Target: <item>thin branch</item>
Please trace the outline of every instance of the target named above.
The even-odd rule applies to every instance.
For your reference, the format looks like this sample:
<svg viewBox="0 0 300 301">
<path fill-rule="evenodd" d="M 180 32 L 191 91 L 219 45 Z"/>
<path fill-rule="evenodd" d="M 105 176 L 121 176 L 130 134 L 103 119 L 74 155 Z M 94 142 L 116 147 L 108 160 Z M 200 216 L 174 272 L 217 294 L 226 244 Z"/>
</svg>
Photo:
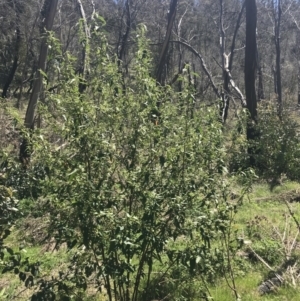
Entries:
<svg viewBox="0 0 300 301">
<path fill-rule="evenodd" d="M 81 64 L 82 64 L 80 72 L 82 76 L 83 80 L 86 80 L 86 76 L 90 73 L 89 66 L 89 61 L 88 63 L 89 57 L 88 58 L 89 45 L 90 33 L 83 5 L 82 4 L 81 0 L 77 0 L 77 4 L 79 8 L 80 16 L 83 22 L 84 31 L 85 35 L 85 38 L 83 42 L 82 56 L 82 60 Z M 81 83 L 79 87 L 80 93 L 81 93 L 85 90 L 86 86 L 87 85 Z"/>
<path fill-rule="evenodd" d="M 240 27 L 241 23 L 241 19 L 245 8 L 245 4 L 246 2 L 244 1 L 241 9 L 239 13 L 238 18 L 235 29 L 232 41 L 230 52 L 230 56 L 229 65 L 228 67 L 231 72 L 232 69 L 233 60 L 235 49 L 235 43 L 238 31 Z"/>
<path fill-rule="evenodd" d="M 275 270 L 264 260 L 261 256 L 257 254 L 251 246 L 248 246 L 248 248 L 252 251 L 256 258 L 260 260 L 269 270 L 275 272 Z"/>
<path fill-rule="evenodd" d="M 294 23 L 299 31 L 300 31 L 300 27 L 294 16 L 289 12 L 290 17 L 291 16 Z"/>
<path fill-rule="evenodd" d="M 291 216 L 295 222 L 299 231 L 300 231 L 300 224 L 296 217 L 295 216 L 294 212 L 293 212 L 291 207 L 289 203 L 285 198 L 284 201 L 286 205 Z"/>
<path fill-rule="evenodd" d="M 235 83 L 232 77 L 230 70 L 227 68 L 226 67 L 225 71 L 227 74 L 229 78 L 230 82 L 230 83 L 232 87 L 236 92 L 238 94 L 241 101 L 242 106 L 245 107 L 247 106 L 247 104 L 244 96 L 238 87 Z"/>
<path fill-rule="evenodd" d="M 205 74 L 206 74 L 211 84 L 214 91 L 218 98 L 221 98 L 221 95 L 213 80 L 211 73 L 209 72 L 204 60 L 200 53 L 196 50 L 189 44 L 185 42 L 181 41 L 169 41 L 172 43 L 178 43 L 185 46 L 186 47 L 196 56 L 200 59 L 201 63 L 201 65 Z"/>
<path fill-rule="evenodd" d="M 171 0 L 170 2 L 170 6 L 168 20 L 167 29 L 164 41 L 160 52 L 158 66 L 157 64 L 156 77 L 157 81 L 162 84 L 163 80 L 163 76 L 162 76 L 168 50 L 168 46 L 169 44 L 173 26 L 175 19 L 177 7 L 178 0 Z"/>
</svg>

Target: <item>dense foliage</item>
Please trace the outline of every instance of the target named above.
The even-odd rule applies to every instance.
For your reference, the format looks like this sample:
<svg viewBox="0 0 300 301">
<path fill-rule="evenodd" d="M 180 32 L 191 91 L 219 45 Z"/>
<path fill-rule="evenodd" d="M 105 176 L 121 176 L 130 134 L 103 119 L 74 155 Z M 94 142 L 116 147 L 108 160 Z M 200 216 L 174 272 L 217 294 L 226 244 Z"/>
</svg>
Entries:
<svg viewBox="0 0 300 301">
<path fill-rule="evenodd" d="M 137 41 L 139 45 L 131 75 L 124 88 L 118 65 L 114 58 L 107 56 L 106 44 L 102 42 L 96 47 L 93 59 L 95 76 L 91 81 L 91 94 L 79 94 L 80 77 L 75 75 L 71 57 L 66 55 L 60 67 L 64 76 L 60 84 L 60 94 L 47 94 L 47 106 L 41 106 L 39 112 L 45 126 L 28 136 L 35 151 L 31 161 L 41 172 L 35 173 L 35 169 L 26 169 L 25 174 L 31 174 L 39 188 L 39 200 L 43 205 L 39 213 L 50 218 L 48 235 L 55 238 L 58 247 L 65 244 L 69 250 L 76 248 L 69 271 L 60 271 L 60 278 L 51 281 L 43 280 L 40 285 L 40 292 L 33 298 L 54 298 L 54 293 L 62 299 L 86 289 L 91 281 L 111 300 L 141 300 L 143 292 L 152 290 L 154 271 L 163 277 L 172 268 L 180 265 L 190 276 L 201 275 L 203 284 L 199 289 L 205 296 L 209 293 L 205 287 L 206 280 L 213 280 L 216 274 L 228 272 L 229 267 L 225 259 L 234 238 L 230 236 L 230 224 L 239 202 L 231 201 L 226 177 L 225 152 L 223 145 L 222 124 L 218 121 L 217 108 L 195 108 L 193 88 L 184 74 L 180 79 L 185 89 L 179 93 L 170 88 L 157 85 L 155 80 L 149 76 L 151 59 L 142 31 Z M 16 180 L 15 173 L 9 171 L 10 181 Z M 156 271 L 159 262 L 162 266 Z"/>
<path fill-rule="evenodd" d="M 101 1 L 86 7 L 85 1 L 59 2 L 59 25 L 53 14 L 54 32 L 45 31 L 44 24 L 48 24 L 50 1 L 45 1 L 30 32 L 20 26 L 30 11 L 17 0 L 9 4 L 0 0 L 0 7 L 8 7 L 14 14 L 15 37 L 9 36 L 0 47 L 0 83 L 3 87 L 0 124 L 4 124 L 0 141 L 4 145 L 0 150 L 0 270 L 3 274 L 14 272 L 30 291 L 30 300 L 88 300 L 93 293 L 108 301 L 199 300 L 212 300 L 211 287 L 219 281 L 225 281 L 235 299 L 240 300 L 235 277 L 244 273 L 248 263 L 241 257 L 245 254 L 268 265 L 286 267 L 291 257 L 296 263 L 295 247 L 298 233 L 291 245 L 286 238 L 276 241 L 264 217 L 255 217 L 247 225 L 245 234 L 236 223 L 236 216 L 255 179 L 265 180 L 273 189 L 284 178 L 299 180 L 300 146 L 297 118 L 281 106 L 277 90 L 275 103 L 261 102 L 255 115 L 245 109 L 244 96 L 231 75 L 235 40 L 243 42 L 237 31 L 243 30 L 243 7 L 240 1 L 228 1 L 226 8 L 221 0 L 218 7 L 208 1 L 171 2 L 173 15 L 168 19 L 166 37 L 171 38 L 173 27 L 179 40 L 156 39 L 153 35 L 155 23 L 147 14 L 151 9 L 142 1 L 107 1 L 102 8 L 107 21 L 96 13 Z M 9 240 L 12 232 L 24 228 L 23 217 L 36 219 L 43 224 L 43 237 L 40 241 L 54 244 L 53 250 L 67 252 L 64 265 L 47 274 L 41 273 L 46 255 L 30 258 L 23 247 Z M 184 39 L 193 33 L 183 21 L 185 14 L 190 15 L 202 7 L 212 15 L 203 15 L 201 20 L 220 19 L 219 32 L 221 40 L 222 82 L 218 83 L 217 59 L 213 55 L 213 40 L 217 37 L 209 27 L 202 31 L 203 24 L 193 19 L 191 24 L 205 34 L 204 45 L 200 36 Z M 25 87 L 31 96 L 26 114 L 30 111 L 32 122 L 23 123 L 22 98 Z M 224 25 L 230 24 L 227 29 L 233 35 L 232 54 L 226 54 Z M 243 105 L 241 110 L 224 109 L 231 99 L 240 99 Z M 38 30 L 42 47 L 38 58 L 34 36 Z M 62 17 L 74 8 L 80 19 L 72 15 L 65 24 Z M 300 228 L 289 206 L 289 219 L 286 223 L 285 234 L 292 220 Z M 258 3 L 266 9 L 272 9 L 274 19 L 277 11 L 273 3 Z M 109 13 L 109 7 L 120 16 L 116 23 Z M 154 48 L 153 41 L 163 44 L 161 53 Z M 195 72 L 201 64 L 205 77 Z M 235 30 L 230 16 L 238 17 Z M 242 69 L 237 67 L 234 74 L 237 79 Z M 147 26 L 137 24 L 144 16 Z M 279 86 L 274 69 L 274 86 Z M 0 288 L 0 298 L 8 295 Z M 166 4 L 161 1 L 157 14 Z M 264 236 L 257 230 L 265 226 Z M 13 52 L 7 51 L 13 43 L 15 47 Z M 271 96 L 273 82 L 267 90 Z M 10 30 L 6 25 L 0 34 Z M 283 243 L 286 253 L 279 251 Z M 242 57 L 236 52 L 237 63 Z M 249 140 L 249 128 L 254 133 Z M 23 157 L 17 153 L 23 147 Z M 211 63 L 208 69 L 204 59 Z M 9 85 L 13 94 L 9 98 Z M 177 21 L 176 12 L 182 15 Z M 261 73 L 262 64 L 258 64 Z"/>
</svg>

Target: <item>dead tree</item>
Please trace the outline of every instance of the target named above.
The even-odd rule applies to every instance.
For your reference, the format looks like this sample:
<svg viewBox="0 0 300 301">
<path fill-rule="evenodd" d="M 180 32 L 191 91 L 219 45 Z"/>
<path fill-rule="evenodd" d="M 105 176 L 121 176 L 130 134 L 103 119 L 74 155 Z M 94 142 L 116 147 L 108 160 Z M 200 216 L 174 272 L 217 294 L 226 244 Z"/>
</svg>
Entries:
<svg viewBox="0 0 300 301">
<path fill-rule="evenodd" d="M 132 20 L 131 16 L 130 3 L 131 5 L 130 0 L 126 0 L 125 5 L 125 31 L 123 34 L 121 28 L 120 30 L 120 34 L 117 52 L 118 59 L 120 60 L 118 62 L 120 66 L 120 62 L 124 60 L 125 52 L 127 47 L 127 43 L 129 38 L 131 27 Z"/>
<path fill-rule="evenodd" d="M 82 4 L 81 0 L 77 0 L 77 3 L 79 12 L 83 25 L 84 33 L 84 37 L 81 41 L 82 47 L 82 54 L 80 70 L 79 75 L 80 73 L 81 79 L 79 86 L 79 93 L 83 93 L 86 88 L 86 77 L 88 76 L 89 72 L 89 64 L 88 60 L 89 56 L 88 51 L 89 49 L 90 31 L 88 26 L 86 17 L 83 5 Z"/>
<path fill-rule="evenodd" d="M 34 128 L 35 112 L 37 104 L 42 88 L 43 78 L 43 74 L 46 69 L 46 65 L 48 50 L 47 36 L 47 32 L 52 29 L 58 2 L 58 0 L 45 0 L 41 13 L 41 35 L 42 39 L 39 58 L 38 64 L 38 68 L 37 73 L 34 80 L 32 92 L 30 98 L 25 116 L 25 120 L 24 124 L 27 129 L 33 130 Z M 28 137 L 24 137 L 20 146 L 20 158 L 21 162 L 26 163 L 30 158 L 31 153 L 30 153 Z"/>
<path fill-rule="evenodd" d="M 165 67 L 169 44 L 173 26 L 175 19 L 177 7 L 178 0 L 171 0 L 170 5 L 170 7 L 168 15 L 168 20 L 167 29 L 164 41 L 160 52 L 159 59 L 156 72 L 156 79 L 158 83 L 162 84 L 164 83 L 164 79 L 163 72 Z"/>
<path fill-rule="evenodd" d="M 297 31 L 296 34 L 296 45 L 293 52 L 295 56 L 296 61 L 297 61 L 298 68 L 297 83 L 298 87 L 297 104 L 299 108 L 300 106 L 300 47 L 299 49 L 300 41 L 300 25 L 297 21 L 293 14 L 290 11 L 289 14 L 291 17 L 295 26 Z"/>
<path fill-rule="evenodd" d="M 247 137 L 248 141 L 254 140 L 258 134 L 255 130 L 255 124 L 257 121 L 257 103 L 255 82 L 256 82 L 257 56 L 256 28 L 257 26 L 257 11 L 256 0 L 246 0 L 246 38 L 245 61 L 245 88 L 246 94 L 247 108 L 249 112 L 249 116 L 247 124 Z M 250 146 L 248 150 L 250 161 L 250 165 L 253 166 L 255 165 L 255 150 Z"/>
<path fill-rule="evenodd" d="M 282 13 L 281 0 L 273 0 L 272 5 L 273 3 L 274 21 L 274 35 L 276 54 L 276 87 L 278 106 L 278 114 L 281 119 L 282 111 L 282 94 L 281 73 L 281 56 L 280 37 L 281 19 Z"/>
<path fill-rule="evenodd" d="M 257 49 L 257 60 L 258 68 L 257 66 L 258 83 L 257 100 L 260 101 L 264 99 L 265 99 L 264 91 L 263 78 L 262 64 L 261 61 L 260 56 Z"/>
<path fill-rule="evenodd" d="M 224 0 L 219 0 L 220 6 L 219 24 L 220 44 L 220 51 L 222 72 L 223 82 L 221 97 L 220 115 L 223 123 L 227 121 L 226 120 L 228 115 L 230 94 L 230 90 L 229 83 L 237 93 L 242 101 L 242 105 L 245 106 L 245 101 L 244 97 L 242 93 L 233 80 L 231 75 L 234 55 L 235 47 L 235 43 L 238 31 L 241 24 L 241 20 L 245 6 L 245 2 L 243 3 L 240 11 L 238 17 L 235 28 L 231 46 L 229 55 L 226 52 L 226 36 L 224 26 Z"/>
<path fill-rule="evenodd" d="M 21 45 L 21 41 L 20 20 L 20 13 L 22 12 L 22 8 L 20 3 L 15 1 L 11 1 L 14 8 L 15 16 L 15 38 L 14 55 L 13 62 L 11 67 L 7 78 L 3 87 L 2 96 L 2 98 L 6 98 L 8 90 L 14 78 L 19 62 L 19 54 Z"/>
</svg>

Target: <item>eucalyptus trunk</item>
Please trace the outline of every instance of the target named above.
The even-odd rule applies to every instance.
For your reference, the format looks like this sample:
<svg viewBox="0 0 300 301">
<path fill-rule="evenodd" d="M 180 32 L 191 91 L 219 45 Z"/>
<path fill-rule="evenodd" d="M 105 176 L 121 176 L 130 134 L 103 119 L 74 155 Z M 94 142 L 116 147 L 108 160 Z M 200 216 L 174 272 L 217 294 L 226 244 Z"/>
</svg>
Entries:
<svg viewBox="0 0 300 301">
<path fill-rule="evenodd" d="M 247 124 L 247 140 L 250 141 L 255 139 L 258 134 L 255 129 L 255 125 L 257 121 L 257 102 L 255 82 L 256 82 L 257 56 L 256 28 L 257 24 L 257 11 L 256 0 L 246 0 L 246 38 L 245 61 L 245 88 L 246 96 L 247 108 L 249 112 L 249 116 Z M 248 150 L 250 165 L 253 166 L 255 165 L 255 154 L 256 150 L 250 145 Z"/>
<path fill-rule="evenodd" d="M 273 2 L 274 7 L 275 17 L 275 39 L 276 59 L 276 89 L 277 93 L 278 109 L 278 115 L 281 119 L 282 113 L 282 108 L 283 110 L 282 103 L 282 93 L 281 72 L 281 54 L 280 37 L 281 17 L 282 13 L 281 2 L 281 0 L 277 0 L 275 6 Z"/>
<path fill-rule="evenodd" d="M 41 14 L 41 37 L 42 39 L 38 64 L 38 69 L 34 79 L 33 86 L 25 117 L 25 121 L 24 123 L 26 128 L 32 130 L 34 129 L 35 112 L 38 100 L 42 89 L 43 79 L 43 74 L 46 69 L 46 65 L 48 50 L 47 36 L 47 32 L 52 30 L 53 24 L 58 2 L 58 0 L 45 0 Z M 29 142 L 27 137 L 24 137 L 20 146 L 20 159 L 22 163 L 27 163 L 30 158 L 30 151 Z"/>
<path fill-rule="evenodd" d="M 173 26 L 175 19 L 177 7 L 178 0 L 171 0 L 170 5 L 169 13 L 168 16 L 168 20 L 167 29 L 165 37 L 160 53 L 158 65 L 157 64 L 156 78 L 159 83 L 162 84 L 164 83 L 164 77 L 163 75 L 167 57 L 168 49 L 169 44 Z"/>
<path fill-rule="evenodd" d="M 10 86 L 13 81 L 19 62 L 19 54 L 21 46 L 21 41 L 20 20 L 20 14 L 22 9 L 21 8 L 19 3 L 14 1 L 13 0 L 13 4 L 15 13 L 15 20 L 16 24 L 15 33 L 15 38 L 14 57 L 13 62 L 7 78 L 5 83 L 3 87 L 2 95 L 2 99 L 7 97 L 7 93 Z"/>
</svg>

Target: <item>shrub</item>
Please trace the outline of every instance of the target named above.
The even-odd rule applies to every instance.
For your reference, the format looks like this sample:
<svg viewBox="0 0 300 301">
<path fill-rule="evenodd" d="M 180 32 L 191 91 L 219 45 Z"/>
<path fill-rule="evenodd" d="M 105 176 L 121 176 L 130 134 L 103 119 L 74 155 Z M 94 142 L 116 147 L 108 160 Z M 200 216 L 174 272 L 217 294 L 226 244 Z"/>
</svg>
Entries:
<svg viewBox="0 0 300 301">
<path fill-rule="evenodd" d="M 60 62 L 61 80 L 59 94 L 48 94 L 44 106 L 39 105 L 39 113 L 45 127 L 28 134 L 33 151 L 30 165 L 25 171 L 12 164 L 6 167 L 7 180 L 16 186 L 20 185 L 19 194 L 27 198 L 22 188 L 28 188 L 32 198 L 42 196 L 44 206 L 36 214 L 50 216 L 48 234 L 55 239 L 58 247 L 63 244 L 75 254 L 69 262 L 68 271 L 59 271 L 59 275 L 51 280 L 38 278 L 38 289 L 31 300 L 51 300 L 58 299 L 69 300 L 72 296 L 81 299 L 90 282 L 110 300 L 129 300 L 136 301 L 142 298 L 144 290 L 149 291 L 156 280 L 154 269 L 160 263 L 159 274 L 168 275 L 162 293 L 175 286 L 182 270 L 182 280 L 198 277 L 202 287 L 217 274 L 231 272 L 230 257 L 237 244 L 231 232 L 231 223 L 239 202 L 231 200 L 226 174 L 222 127 L 216 109 L 206 108 L 195 109 L 194 91 L 186 77 L 180 77 L 183 88 L 179 94 L 168 86 L 162 87 L 150 76 L 151 59 L 142 30 L 138 42 L 139 47 L 128 77 L 125 81 L 115 60 L 108 55 L 104 37 L 96 30 L 91 41 L 93 52 L 90 62 L 92 66 L 87 87 L 83 95 L 78 88 L 81 80 L 75 73 L 72 58 L 67 55 Z M 29 274 L 16 269 L 26 286 L 32 286 L 39 266 L 25 261 Z M 195 288 L 186 283 L 177 294 L 179 300 L 189 299 Z M 31 204 L 24 200 L 22 206 L 27 209 Z M 20 256 L 11 251 L 11 256 Z M 206 293 L 201 290 L 204 300 Z"/>
<path fill-rule="evenodd" d="M 104 41 L 97 46 L 91 63 L 94 67 L 90 77 L 89 87 L 83 95 L 78 92 L 79 79 L 70 66 L 68 56 L 61 67 L 64 79 L 58 96 L 48 95 L 48 102 L 53 111 L 40 109 L 46 128 L 38 131 L 31 139 L 35 150 L 32 160 L 43 163 L 48 169 L 45 179 L 40 182 L 47 204 L 45 210 L 51 218 L 49 234 L 56 238 L 58 244 L 66 243 L 69 249 L 78 248 L 70 266 L 70 273 L 62 279 L 49 282 L 40 290 L 58 291 L 60 295 L 69 295 L 74 289 L 85 290 L 91 278 L 99 289 L 104 288 L 109 300 L 138 300 L 142 287 L 147 290 L 151 283 L 154 263 L 165 260 L 166 264 L 160 272 L 164 273 L 171 266 L 181 264 L 191 276 L 202 274 L 204 282 L 207 276 L 211 277 L 225 260 L 212 246 L 214 241 L 225 237 L 237 205 L 230 200 L 228 187 L 224 178 L 225 168 L 224 162 L 223 135 L 216 110 L 203 108 L 195 111 L 193 91 L 185 77 L 181 79 L 185 88 L 178 94 L 169 87 L 160 87 L 150 75 L 150 58 L 145 39 L 141 37 L 138 41 L 139 47 L 128 82 L 124 83 L 116 63 L 107 55 Z M 173 250 L 170 243 L 182 238 L 186 239 L 186 244 L 179 250 Z M 54 145 L 47 140 L 54 135 L 62 145 Z M 146 288 L 142 284 L 142 278 L 146 283 Z"/>
<path fill-rule="evenodd" d="M 299 125 L 291 116 L 291 112 L 285 111 L 283 114 L 281 119 L 277 116 L 277 112 L 273 106 L 264 105 L 260 107 L 258 129 L 260 134 L 258 139 L 255 143 L 258 153 L 256 157 L 256 161 L 257 173 L 261 176 L 267 179 L 278 180 L 283 173 L 290 179 L 295 180 L 299 180 L 300 170 L 300 148 Z"/>
</svg>

